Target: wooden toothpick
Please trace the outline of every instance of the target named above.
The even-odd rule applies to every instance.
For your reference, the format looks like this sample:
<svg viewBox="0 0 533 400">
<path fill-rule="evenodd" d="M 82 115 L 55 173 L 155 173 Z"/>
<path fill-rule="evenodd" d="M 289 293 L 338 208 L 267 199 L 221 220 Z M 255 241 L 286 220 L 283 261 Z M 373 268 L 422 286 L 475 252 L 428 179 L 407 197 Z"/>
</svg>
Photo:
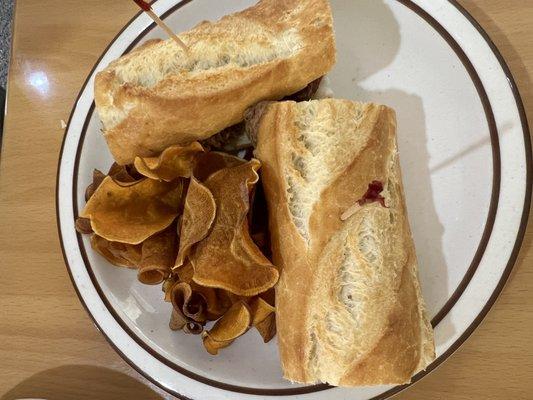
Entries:
<svg viewBox="0 0 533 400">
<path fill-rule="evenodd" d="M 346 221 L 348 219 L 360 210 L 363 207 L 358 203 L 357 203 L 351 207 L 347 210 L 341 215 L 341 219 L 342 221 Z"/>
<path fill-rule="evenodd" d="M 164 30 L 183 50 L 188 53 L 189 49 L 185 43 L 181 40 L 178 37 L 155 13 L 152 9 L 149 3 L 143 0 L 133 0 L 139 7 L 153 19 L 156 24 Z"/>
</svg>

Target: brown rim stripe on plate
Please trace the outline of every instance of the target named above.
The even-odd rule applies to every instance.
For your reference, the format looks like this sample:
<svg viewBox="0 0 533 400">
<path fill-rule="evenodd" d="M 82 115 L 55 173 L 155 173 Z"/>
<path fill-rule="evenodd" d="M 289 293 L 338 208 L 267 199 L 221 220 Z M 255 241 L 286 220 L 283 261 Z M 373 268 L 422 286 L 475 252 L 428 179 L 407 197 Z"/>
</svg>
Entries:
<svg viewBox="0 0 533 400">
<path fill-rule="evenodd" d="M 496 213 L 500 179 L 500 159 L 497 132 L 490 104 L 478 75 L 466 55 L 452 37 L 431 15 L 409 0 L 396 0 L 416 13 L 432 26 L 448 43 L 459 57 L 473 80 L 482 101 L 490 128 L 494 167 L 493 188 L 488 218 L 481 241 L 473 261 L 463 279 L 442 310 L 437 314 L 432 323 L 436 326 L 453 306 L 469 283 L 481 259 L 490 235 Z M 182 374 L 222 389 L 257 395 L 294 395 L 308 393 L 331 388 L 327 385 L 318 385 L 292 389 L 257 389 L 233 386 L 198 376 L 180 367 L 176 368 L 137 337 L 118 316 L 100 288 L 88 263 L 86 253 L 80 235 L 77 236 L 80 250 L 93 284 L 110 312 L 125 331 L 142 347 L 157 359 Z M 519 232 L 511 256 L 501 279 L 489 300 L 473 322 L 455 343 L 429 366 L 427 370 L 416 375 L 413 379 L 413 384 L 435 368 L 455 351 L 471 334 L 489 310 L 503 288 L 515 262 L 525 232 L 531 199 L 531 187 L 527 186 L 525 201 Z M 532 168 L 531 145 L 528 126 L 522 101 L 513 78 L 501 55 L 486 33 L 468 12 L 453 0 L 449 0 L 476 28 L 487 42 L 498 59 L 510 83 L 521 119 L 526 147 L 527 181 L 531 179 Z M 80 300 L 96 326 L 120 355 L 137 371 L 163 389 L 182 399 L 187 398 L 165 387 L 146 374 L 117 348 L 98 325 L 86 305 L 78 290 L 68 263 L 62 238 L 58 209 L 58 184 L 56 188 L 56 207 L 58 228 L 64 259 L 73 284 Z M 80 153 L 88 123 L 94 110 L 94 102 L 90 109 L 84 125 L 77 151 L 73 187 L 74 211 L 77 216 L 77 175 Z M 138 13 L 117 35 L 102 54 L 89 75 L 78 96 L 80 98 L 101 59 L 121 34 L 141 13 Z M 409 385 L 395 387 L 373 399 L 384 399 L 404 389 Z M 152 24 L 142 32 L 128 48 L 126 52 L 131 50 L 156 24 Z M 163 19 L 193 0 L 184 0 L 170 9 L 162 15 Z M 58 183 L 61 163 L 65 141 L 64 139 L 61 149 L 57 175 Z M 75 106 L 71 113 L 66 132 L 68 133 Z"/>
</svg>

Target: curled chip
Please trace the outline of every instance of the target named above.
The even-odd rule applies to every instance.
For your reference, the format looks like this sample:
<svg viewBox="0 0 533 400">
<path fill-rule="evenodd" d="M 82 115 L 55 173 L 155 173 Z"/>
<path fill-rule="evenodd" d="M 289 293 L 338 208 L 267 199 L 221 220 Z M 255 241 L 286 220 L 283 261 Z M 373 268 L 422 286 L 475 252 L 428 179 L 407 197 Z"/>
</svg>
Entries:
<svg viewBox="0 0 533 400">
<path fill-rule="evenodd" d="M 174 331 L 183 329 L 189 320 L 179 311 L 173 308 L 169 324 L 169 328 Z"/>
<path fill-rule="evenodd" d="M 183 282 L 179 282 L 173 286 L 170 297 L 173 307 L 185 317 L 196 322 L 205 323 L 207 319 L 207 304 L 204 296 L 193 290 L 190 284 Z"/>
<path fill-rule="evenodd" d="M 169 182 L 180 177 L 187 178 L 191 176 L 195 160 L 198 154 L 204 151 L 202 145 L 197 142 L 193 142 L 187 146 L 174 145 L 165 150 L 157 157 L 150 157 L 144 158 L 136 157 L 134 164 L 135 168 L 143 175 L 152 179 L 161 180 Z"/>
<path fill-rule="evenodd" d="M 264 320 L 269 316 L 275 312 L 275 308 L 266 302 L 266 301 L 259 297 L 255 297 L 250 303 L 250 309 L 252 317 L 252 325 L 256 325 Z"/>
<path fill-rule="evenodd" d="M 106 177 L 102 172 L 96 169 L 94 170 L 93 171 L 93 179 L 91 184 L 86 188 L 85 195 L 85 201 L 88 201 L 92 196 Z"/>
<path fill-rule="evenodd" d="M 206 299 L 207 305 L 207 319 L 210 321 L 214 321 L 220 318 L 230 308 L 232 303 L 227 295 L 227 292 L 221 289 L 217 289 L 204 287 L 198 285 L 193 282 L 192 285 L 199 293 L 203 294 Z"/>
<path fill-rule="evenodd" d="M 190 262 L 186 262 L 185 264 L 173 272 L 177 272 L 176 273 L 180 281 L 184 282 L 191 283 L 193 279 L 194 271 L 192 264 Z"/>
<path fill-rule="evenodd" d="M 216 205 L 216 216 L 208 236 L 197 245 L 189 257 L 194 269 L 194 275 L 193 280 L 200 285 L 224 289 L 240 296 L 253 296 L 263 292 L 274 286 L 278 279 L 278 271 L 266 258 L 251 239 L 248 229 L 247 216 L 249 209 L 249 195 L 251 188 L 258 180 L 259 161 L 254 160 L 235 167 L 225 168 L 213 174 L 205 181 L 205 185 L 214 196 Z"/>
<path fill-rule="evenodd" d="M 260 294 L 259 297 L 260 297 L 270 305 L 274 307 L 275 305 L 275 290 L 276 289 L 272 288 L 267 291 Z"/>
<path fill-rule="evenodd" d="M 276 332 L 275 319 L 275 308 L 268 303 L 260 297 L 257 297 L 250 302 L 250 307 L 252 318 L 252 324 L 258 331 L 262 337 L 265 343 L 269 342 L 274 336 Z"/>
<path fill-rule="evenodd" d="M 142 256 L 139 264 L 138 279 L 141 283 L 153 285 L 163 282 L 170 274 L 174 261 L 177 236 L 174 228 L 166 230 L 149 238 L 142 243 Z"/>
<path fill-rule="evenodd" d="M 91 227 L 96 234 L 108 240 L 130 244 L 139 244 L 151 236 L 167 228 L 176 218 L 183 189 L 183 184 L 182 180 L 169 183 L 146 179 L 137 182 L 130 186 L 124 187 L 119 185 L 111 177 L 107 176 L 89 200 L 80 216 L 91 220 Z"/>
<path fill-rule="evenodd" d="M 78 217 L 75 222 L 75 227 L 76 231 L 82 234 L 89 234 L 93 233 L 93 231 L 89 219 L 85 218 Z"/>
<path fill-rule="evenodd" d="M 183 328 L 184 333 L 190 334 L 197 335 L 201 334 L 203 331 L 203 324 L 200 323 L 195 321 L 189 321 Z"/>
<path fill-rule="evenodd" d="M 276 325 L 275 314 L 273 313 L 266 318 L 262 321 L 254 325 L 262 337 L 264 342 L 264 343 L 268 343 L 276 334 Z"/>
<path fill-rule="evenodd" d="M 244 164 L 246 161 L 238 157 L 226 153 L 218 152 L 208 152 L 198 156 L 196 163 L 194 167 L 193 174 L 199 181 L 204 182 L 209 176 L 218 171 L 225 168 L 228 168 Z"/>
<path fill-rule="evenodd" d="M 203 340 L 204 346 L 209 353 L 213 355 L 217 355 L 219 350 L 228 346 L 236 339 L 247 331 L 251 322 L 251 316 L 250 311 L 246 303 L 242 301 L 240 301 L 232 305 L 232 306 L 215 324 L 211 330 L 203 333 Z"/>
<path fill-rule="evenodd" d="M 141 245 L 132 245 L 109 241 L 97 235 L 93 235 L 91 238 L 91 244 L 92 248 L 104 257 L 112 264 L 117 266 L 135 269 L 138 266 L 141 259 Z"/>
<path fill-rule="evenodd" d="M 172 274 L 163 282 L 162 286 L 162 290 L 164 294 L 164 301 L 169 302 L 171 302 L 171 290 L 173 287 L 179 280 L 178 276 Z"/>
<path fill-rule="evenodd" d="M 193 290 L 203 296 L 207 305 L 206 311 L 207 319 L 211 321 L 216 320 L 222 316 L 229 308 L 233 303 L 229 293 L 221 289 L 206 287 L 196 284 L 193 280 L 194 271 L 191 262 L 186 262 L 185 264 L 176 270 L 176 275 L 175 279 L 180 282 L 184 282 L 189 284 Z M 170 293 L 166 292 L 165 298 L 170 300 Z"/>
<path fill-rule="evenodd" d="M 113 163 L 109 170 L 108 174 L 118 185 L 123 186 L 130 186 L 143 179 L 145 177 L 138 173 L 138 172 L 133 165 L 120 165 L 116 163 Z"/>
<path fill-rule="evenodd" d="M 216 211 L 216 206 L 214 198 L 210 191 L 193 177 L 190 182 L 185 201 L 181 224 L 179 250 L 175 264 L 175 268 L 182 266 L 192 247 L 194 245 L 202 240 L 207 236 L 215 217 Z"/>
</svg>

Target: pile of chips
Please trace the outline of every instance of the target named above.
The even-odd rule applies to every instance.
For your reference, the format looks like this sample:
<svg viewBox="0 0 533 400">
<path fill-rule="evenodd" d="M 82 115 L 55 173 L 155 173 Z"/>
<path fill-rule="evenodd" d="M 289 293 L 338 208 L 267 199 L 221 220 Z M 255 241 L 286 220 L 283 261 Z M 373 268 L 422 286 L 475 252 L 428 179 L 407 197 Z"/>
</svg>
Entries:
<svg viewBox="0 0 533 400">
<path fill-rule="evenodd" d="M 173 305 L 169 328 L 192 334 L 201 334 L 207 352 L 216 354 L 254 326 L 267 343 L 275 334 L 275 314 L 273 288 L 278 279 L 278 271 L 264 254 L 268 252 L 266 225 L 263 221 L 260 230 L 253 226 L 252 205 L 259 176 L 260 161 L 253 159 L 246 160 L 226 153 L 205 150 L 200 143 L 194 142 L 187 146 L 171 146 L 158 157 L 136 159 L 133 165 L 125 166 L 113 165 L 107 175 L 95 169 L 92 183 L 86 190 L 87 204 L 75 223 L 79 233 L 90 234 L 92 247 L 112 264 L 137 270 L 139 282 L 152 285 L 162 284 L 164 299 Z M 216 321 L 210 330 L 204 330 L 209 321 Z M 263 208 L 259 214 L 263 219 L 267 210 Z"/>
</svg>

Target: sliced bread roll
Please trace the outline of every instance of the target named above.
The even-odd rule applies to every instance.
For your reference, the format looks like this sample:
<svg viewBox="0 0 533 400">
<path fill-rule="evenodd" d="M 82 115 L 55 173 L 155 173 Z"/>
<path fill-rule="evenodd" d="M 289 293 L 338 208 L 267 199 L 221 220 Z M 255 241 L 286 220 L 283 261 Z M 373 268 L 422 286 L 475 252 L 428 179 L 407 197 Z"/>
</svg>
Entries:
<svg viewBox="0 0 533 400">
<path fill-rule="evenodd" d="M 116 161 L 122 164 L 131 163 L 136 156 L 153 156 L 169 146 L 204 139 L 242 120 L 244 111 L 261 100 L 282 98 L 303 89 L 309 83 L 327 73 L 335 63 L 335 47 L 330 6 L 328 0 L 261 0 L 257 5 L 241 12 L 227 16 L 216 22 L 205 22 L 179 36 L 190 48 L 187 54 L 172 39 L 150 41 L 134 51 L 113 62 L 96 76 L 95 85 L 96 108 L 103 123 L 105 138 Z"/>
<path fill-rule="evenodd" d="M 274 102 L 266 105 L 257 127 L 257 145 L 255 155 L 262 163 L 262 177 L 269 208 L 274 264 L 281 268 L 281 276 L 276 289 L 277 329 L 284 378 L 301 383 L 327 383 L 340 386 L 352 386 L 408 383 L 414 374 L 428 366 L 435 356 L 432 328 L 427 318 L 417 275 L 417 261 L 407 216 L 397 150 L 395 112 L 386 106 L 328 99 L 301 103 L 289 102 Z M 381 185 L 383 190 L 374 190 Z"/>
</svg>

